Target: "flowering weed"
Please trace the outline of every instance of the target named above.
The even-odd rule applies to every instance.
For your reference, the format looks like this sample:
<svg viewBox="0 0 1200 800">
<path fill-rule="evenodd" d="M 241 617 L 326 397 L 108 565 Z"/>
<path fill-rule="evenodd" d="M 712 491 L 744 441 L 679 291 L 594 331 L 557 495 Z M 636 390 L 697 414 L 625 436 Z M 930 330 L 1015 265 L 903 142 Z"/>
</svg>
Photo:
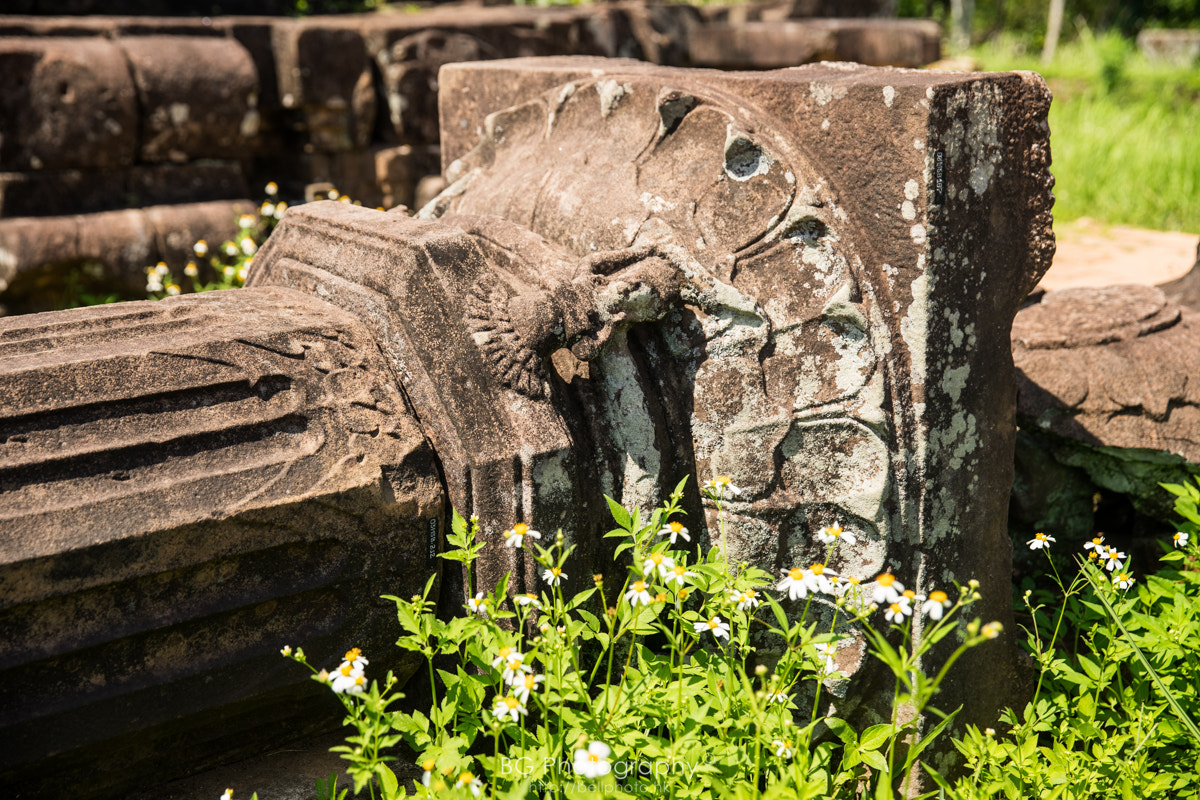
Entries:
<svg viewBox="0 0 1200 800">
<path fill-rule="evenodd" d="M 352 651 L 332 675 L 316 673 L 347 705 L 347 723 L 356 731 L 342 750 L 356 787 L 386 798 L 438 795 L 512 798 L 640 795 L 679 798 L 738 797 L 888 797 L 905 789 L 922 753 L 954 718 L 929 707 L 940 682 L 963 651 L 998 635 L 999 627 L 955 618 L 978 597 L 973 586 L 923 596 L 906 590 L 889 572 L 878 577 L 878 590 L 899 611 L 886 617 L 857 581 L 845 580 L 821 564 L 790 570 L 781 580 L 753 567 L 728 563 L 723 545 L 703 554 L 679 521 L 683 481 L 665 504 L 647 515 L 610 501 L 622 587 L 610 596 L 603 575 L 594 576 L 593 587 L 567 598 L 561 585 L 572 551 L 560 533 L 543 547 L 529 525 L 519 522 L 507 531 L 502 544 L 532 552 L 544 581 L 540 593 L 507 596 L 507 577 L 491 588 L 468 585 L 465 613 L 448 621 L 436 618 L 429 581 L 422 596 L 394 601 L 403 634 L 397 645 L 424 656 L 434 694 L 429 712 L 389 710 L 397 695 L 390 673 L 380 685 L 365 681 L 366 659 Z M 865 642 L 896 678 L 891 719 L 860 732 L 843 720 L 819 714 L 825 679 L 839 675 L 839 646 L 851 637 Z M 480 541 L 478 520 L 455 515 L 444 558 L 471 566 L 486 543 Z M 416 753 L 423 777 L 413 787 L 401 787 L 386 761 L 401 739 Z M 961 643 L 935 676 L 926 676 L 917 665 L 932 647 L 953 634 Z M 740 490 L 720 477 L 705 485 L 705 495 L 716 506 L 724 546 L 723 505 Z M 830 556 L 850 539 L 836 524 L 820 531 Z M 822 630 L 807 617 L 814 602 L 828 610 Z M 789 597 L 801 602 L 798 615 L 783 608 Z M 923 617 L 920 636 L 914 634 L 913 616 Z M 931 713 L 941 721 L 921 726 Z M 284 653 L 304 664 L 303 653 Z"/>
</svg>

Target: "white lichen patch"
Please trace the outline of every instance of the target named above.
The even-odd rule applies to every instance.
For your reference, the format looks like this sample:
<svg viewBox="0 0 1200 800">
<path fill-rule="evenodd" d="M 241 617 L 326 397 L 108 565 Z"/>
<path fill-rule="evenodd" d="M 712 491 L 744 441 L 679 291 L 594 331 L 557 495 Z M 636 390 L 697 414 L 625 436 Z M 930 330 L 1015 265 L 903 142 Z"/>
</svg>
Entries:
<svg viewBox="0 0 1200 800">
<path fill-rule="evenodd" d="M 828 119 L 824 119 L 820 126 L 822 131 L 829 131 L 831 123 Z"/>
<path fill-rule="evenodd" d="M 941 388 L 953 402 L 958 403 L 970 373 L 970 365 L 963 365 L 959 367 L 946 367 L 941 383 Z"/>
<path fill-rule="evenodd" d="M 913 242 L 919 245 L 924 244 L 927 239 L 927 232 L 926 227 L 922 224 L 919 223 L 912 226 L 910 233 Z"/>
<path fill-rule="evenodd" d="M 835 100 L 841 99 L 845 97 L 848 90 L 844 87 L 834 87 L 827 84 L 819 83 L 814 82 L 810 84 L 810 92 L 812 97 L 819 106 L 823 106 Z"/>
<path fill-rule="evenodd" d="M 914 179 L 909 179 L 904 186 L 904 195 L 907 200 L 916 200 L 919 195 L 920 189 L 918 182 Z"/>
<path fill-rule="evenodd" d="M 892 108 L 895 97 L 895 89 L 891 86 L 884 86 L 882 90 L 886 107 Z"/>
<path fill-rule="evenodd" d="M 623 502 L 649 507 L 658 503 L 657 486 L 661 465 L 661 455 L 655 444 L 655 426 L 648 410 L 648 403 L 637 377 L 638 369 L 623 341 L 623 333 L 617 332 L 600 357 L 592 374 L 600 378 L 602 387 L 601 400 L 604 406 L 604 417 L 612 423 L 606 426 L 610 439 L 610 444 L 617 452 L 626 454 L 623 473 L 619 478 Z M 605 476 L 605 491 L 616 491 L 617 476 Z"/>
<path fill-rule="evenodd" d="M 632 93 L 632 87 L 627 83 L 623 85 L 612 79 L 597 82 L 596 87 L 600 97 L 600 108 L 602 117 L 608 117 L 626 95 Z"/>
<path fill-rule="evenodd" d="M 913 221 L 916 217 L 916 210 L 914 205 L 911 200 L 905 200 L 901 205 L 901 216 L 907 221 Z"/>
<path fill-rule="evenodd" d="M 1000 137 L 1000 124 L 1003 117 L 1003 93 L 1001 87 L 992 83 L 976 82 L 966 89 L 959 89 L 946 102 L 945 114 L 951 121 L 945 143 L 946 158 L 968 174 L 967 184 L 977 197 L 983 195 L 1000 166 L 1003 153 Z M 948 194 L 958 188 L 948 186 Z M 966 119 L 962 119 L 964 110 Z"/>
</svg>

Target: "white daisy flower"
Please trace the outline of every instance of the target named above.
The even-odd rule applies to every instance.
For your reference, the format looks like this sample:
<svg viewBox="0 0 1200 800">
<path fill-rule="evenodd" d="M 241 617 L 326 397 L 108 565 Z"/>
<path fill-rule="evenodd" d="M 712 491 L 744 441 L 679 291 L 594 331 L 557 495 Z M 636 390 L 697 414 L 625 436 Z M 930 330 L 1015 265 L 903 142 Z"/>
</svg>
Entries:
<svg viewBox="0 0 1200 800">
<path fill-rule="evenodd" d="M 587 778 L 598 778 L 607 774 L 612 770 L 611 763 L 608 759 L 612 750 L 605 744 L 599 741 L 592 741 L 586 749 L 575 749 L 573 769 L 574 773 Z"/>
<path fill-rule="evenodd" d="M 475 777 L 471 772 L 462 772 L 456 781 L 455 788 L 467 788 L 474 797 L 480 797 L 483 786 L 482 780 Z"/>
<path fill-rule="evenodd" d="M 336 693 L 360 694 L 364 692 L 366 687 L 365 675 L 361 669 L 350 669 L 346 664 L 332 675 L 331 689 Z"/>
<path fill-rule="evenodd" d="M 207 242 L 203 239 L 196 242 L 193 246 L 193 250 L 197 257 L 203 258 L 208 254 L 209 250 Z"/>
<path fill-rule="evenodd" d="M 926 615 L 935 620 L 940 620 L 945 610 L 951 607 L 952 603 L 945 592 L 939 590 L 935 590 L 930 593 L 927 599 L 921 607 L 921 612 Z"/>
<path fill-rule="evenodd" d="M 361 650 L 357 647 L 347 651 L 344 657 L 343 666 L 348 665 L 354 669 L 363 669 L 369 662 L 363 655 Z"/>
<path fill-rule="evenodd" d="M 422 763 L 423 774 L 422 777 L 422 785 L 426 787 L 430 786 L 431 781 L 436 764 L 433 759 L 428 759 Z"/>
<path fill-rule="evenodd" d="M 539 599 L 535 593 L 526 593 L 524 594 L 515 596 L 514 601 L 522 606 L 532 606 L 539 609 L 542 607 Z"/>
<path fill-rule="evenodd" d="M 790 700 L 790 696 L 782 691 L 776 691 L 774 692 L 769 692 L 766 696 L 767 702 L 770 703 L 787 704 Z"/>
<path fill-rule="evenodd" d="M 1183 547 L 1187 545 L 1189 534 L 1182 531 L 1177 531 L 1173 536 L 1173 543 L 1176 548 Z"/>
<path fill-rule="evenodd" d="M 813 645 L 818 657 L 822 662 L 822 667 L 821 672 L 824 674 L 829 674 L 837 671 L 833 658 L 836 653 L 837 648 L 835 643 L 818 643 Z"/>
<path fill-rule="evenodd" d="M 519 717 L 527 713 L 525 706 L 515 696 L 509 696 L 496 699 L 493 709 L 493 713 L 498 719 L 503 720 L 507 717 L 514 723 L 519 721 Z"/>
<path fill-rule="evenodd" d="M 1109 571 L 1115 571 L 1123 562 L 1127 555 L 1112 547 L 1107 547 L 1105 551 L 1101 556 L 1104 561 L 1105 568 Z"/>
<path fill-rule="evenodd" d="M 504 542 L 508 547 L 517 548 L 522 548 L 525 536 L 531 537 L 537 539 L 541 539 L 541 534 L 538 532 L 529 528 L 525 523 L 518 523 L 512 529 L 506 530 L 503 534 Z"/>
<path fill-rule="evenodd" d="M 1044 549 L 1049 549 L 1050 543 L 1053 543 L 1057 540 L 1053 537 L 1041 532 L 1035 534 L 1034 538 L 1028 541 L 1027 544 L 1031 550 Z"/>
<path fill-rule="evenodd" d="M 686 566 L 676 564 L 671 569 L 664 577 L 664 581 L 669 586 L 673 582 L 680 586 L 685 585 L 685 579 L 695 577 L 695 573 L 686 570 Z"/>
<path fill-rule="evenodd" d="M 833 525 L 827 526 L 821 529 L 816 535 L 817 540 L 826 545 L 831 545 L 840 540 L 844 541 L 850 545 L 856 544 L 857 540 L 855 536 L 841 527 L 840 523 L 835 522 Z"/>
<path fill-rule="evenodd" d="M 760 601 L 758 600 L 756 591 L 752 589 L 742 591 L 735 590 L 731 591 L 730 601 L 737 604 L 737 610 L 742 611 L 751 610 L 759 605 Z"/>
<path fill-rule="evenodd" d="M 890 623 L 899 624 L 912 614 L 912 608 L 906 598 L 900 598 L 900 600 L 889 604 L 885 610 L 885 619 Z"/>
<path fill-rule="evenodd" d="M 714 616 L 708 620 L 694 623 L 694 628 L 697 633 L 702 633 L 711 631 L 715 638 L 723 638 L 728 639 L 730 634 L 730 629 L 728 623 L 721 620 L 719 616 Z"/>
<path fill-rule="evenodd" d="M 786 760 L 790 760 L 793 756 L 794 752 L 790 740 L 781 740 L 777 739 L 772 741 L 771 745 L 774 749 L 775 755 Z"/>
<path fill-rule="evenodd" d="M 481 591 L 473 599 L 468 599 L 467 604 L 470 611 L 485 617 L 489 616 L 490 608 L 490 602 Z"/>
<path fill-rule="evenodd" d="M 553 567 L 544 570 L 542 578 L 553 586 L 561 584 L 562 580 L 568 577 L 559 567 Z"/>
<path fill-rule="evenodd" d="M 648 577 L 653 577 L 654 572 L 658 572 L 658 577 L 663 578 L 674 568 L 675 564 L 673 559 L 660 553 L 651 553 L 643 563 L 643 573 Z"/>
<path fill-rule="evenodd" d="M 659 535 L 668 535 L 672 545 L 676 544 L 677 538 L 682 538 L 690 543 L 691 540 L 688 529 L 678 522 L 670 522 L 659 531 Z"/>
<path fill-rule="evenodd" d="M 873 591 L 873 602 L 880 605 L 897 603 L 905 590 L 903 584 L 896 580 L 894 575 L 889 572 L 878 575 L 875 581 L 876 585 Z"/>
<path fill-rule="evenodd" d="M 1129 588 L 1133 584 L 1135 579 L 1126 572 L 1122 571 L 1113 576 L 1113 583 L 1119 588 L 1124 590 Z"/>
<path fill-rule="evenodd" d="M 704 483 L 703 489 L 716 500 L 724 500 L 728 495 L 739 496 L 742 494 L 742 489 L 734 485 L 729 477 L 724 475 L 720 475 Z"/>
<path fill-rule="evenodd" d="M 1098 535 L 1083 545 L 1085 550 L 1094 550 L 1098 552 L 1104 547 L 1104 535 Z"/>
<path fill-rule="evenodd" d="M 545 677 L 541 675 L 535 675 L 526 673 L 510 684 L 514 695 L 524 703 L 528 703 L 531 692 L 536 691 L 538 684 L 545 682 Z"/>
<path fill-rule="evenodd" d="M 647 584 L 643 581 L 633 581 L 624 598 L 629 601 L 630 605 L 635 607 L 640 604 L 643 605 L 650 605 L 653 599 L 647 589 Z"/>
</svg>

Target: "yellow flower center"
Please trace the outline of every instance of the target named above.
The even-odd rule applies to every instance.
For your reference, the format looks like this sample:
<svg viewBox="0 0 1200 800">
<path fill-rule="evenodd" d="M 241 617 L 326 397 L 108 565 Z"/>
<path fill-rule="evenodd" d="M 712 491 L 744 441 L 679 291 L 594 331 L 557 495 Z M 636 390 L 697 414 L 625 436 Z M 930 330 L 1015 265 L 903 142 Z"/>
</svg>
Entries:
<svg viewBox="0 0 1200 800">
<path fill-rule="evenodd" d="M 929 598 L 932 601 L 939 603 L 945 603 L 948 598 L 945 592 L 940 590 L 936 590 L 930 593 Z"/>
<path fill-rule="evenodd" d="M 646 584 L 642 581 L 636 581 L 632 586 L 633 591 L 640 594 L 646 590 Z"/>
<path fill-rule="evenodd" d="M 683 525 L 676 521 L 669 523 L 669 527 L 672 532 L 677 534 L 683 529 Z"/>
<path fill-rule="evenodd" d="M 685 572 L 685 568 L 681 565 L 676 565 L 673 569 L 674 574 L 682 576 Z"/>
<path fill-rule="evenodd" d="M 914 590 L 906 590 L 902 596 L 910 600 L 915 599 L 916 595 Z"/>
<path fill-rule="evenodd" d="M 666 593 L 658 593 L 655 598 L 656 602 L 665 602 L 667 598 Z"/>
<path fill-rule="evenodd" d="M 711 629 L 715 629 L 719 627 L 719 623 L 715 617 L 708 620 L 708 625 Z"/>
<path fill-rule="evenodd" d="M 794 568 L 788 571 L 788 577 L 794 581 L 801 580 L 803 575 L 803 570 L 800 568 Z"/>
<path fill-rule="evenodd" d="M 504 702 L 509 709 L 516 709 L 519 705 L 519 701 L 514 697 L 507 697 Z"/>
<path fill-rule="evenodd" d="M 826 529 L 828 535 L 835 537 L 838 537 L 842 534 L 843 530 L 840 525 L 834 524 L 836 525 L 831 526 Z"/>
<path fill-rule="evenodd" d="M 458 777 L 458 782 L 465 785 L 471 783 L 474 779 L 473 773 L 468 772 L 464 772 Z"/>
<path fill-rule="evenodd" d="M 731 480 L 728 476 L 722 475 L 716 477 L 716 483 L 723 485 L 727 485 L 731 483 Z"/>
<path fill-rule="evenodd" d="M 557 567 L 553 567 L 550 571 L 553 576 L 557 578 L 561 575 L 561 569 Z"/>
<path fill-rule="evenodd" d="M 877 581 L 880 586 L 887 587 L 891 586 L 895 581 L 895 577 L 890 573 L 883 573 L 877 577 Z"/>
<path fill-rule="evenodd" d="M 345 654 L 345 661 L 352 661 L 356 660 L 362 656 L 362 651 L 358 648 L 353 648 Z"/>
<path fill-rule="evenodd" d="M 744 597 L 751 599 L 755 598 L 756 594 L 755 590 L 751 589 L 744 593 Z"/>
<path fill-rule="evenodd" d="M 423 769 L 427 772 L 432 772 L 435 766 L 435 761 L 431 759 L 425 761 L 422 765 Z"/>
<path fill-rule="evenodd" d="M 900 604 L 892 603 L 889 608 L 893 614 L 897 614 L 902 613 L 902 608 Z"/>
<path fill-rule="evenodd" d="M 663 556 L 659 553 L 653 553 L 649 558 L 656 566 L 661 564 L 663 560 Z"/>
<path fill-rule="evenodd" d="M 498 654 L 500 658 L 505 659 L 513 652 L 511 647 L 504 647 L 500 649 Z"/>
<path fill-rule="evenodd" d="M 854 586 L 860 585 L 861 581 L 858 577 L 851 576 L 844 578 L 848 583 Z"/>
<path fill-rule="evenodd" d="M 820 563 L 814 563 L 811 568 L 811 572 L 815 575 L 819 575 L 823 574 L 824 569 L 824 565 Z"/>
<path fill-rule="evenodd" d="M 513 533 L 518 536 L 524 536 L 528 530 L 528 526 L 524 523 L 517 523 L 513 529 Z"/>
<path fill-rule="evenodd" d="M 349 677 L 352 670 L 351 664 L 347 664 L 342 666 L 339 670 L 343 676 Z"/>
</svg>

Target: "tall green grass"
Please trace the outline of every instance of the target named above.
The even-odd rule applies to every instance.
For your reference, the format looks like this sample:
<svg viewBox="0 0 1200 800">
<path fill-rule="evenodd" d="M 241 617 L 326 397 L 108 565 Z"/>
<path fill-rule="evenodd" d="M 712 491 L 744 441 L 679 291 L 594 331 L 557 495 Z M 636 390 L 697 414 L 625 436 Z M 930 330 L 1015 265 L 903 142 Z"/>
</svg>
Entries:
<svg viewBox="0 0 1200 800">
<path fill-rule="evenodd" d="M 1084 30 L 1078 39 L 1061 47 L 1055 61 L 1043 66 L 1036 54 L 1023 51 L 1016 40 L 1002 38 L 973 50 L 970 54 L 987 70 L 1031 69 L 1044 75 L 1055 95 L 1050 117 L 1057 220 L 1066 222 L 1084 216 L 1109 224 L 1200 233 L 1200 68 L 1154 64 L 1137 52 L 1132 43 L 1114 34 L 1097 37 Z"/>
</svg>

